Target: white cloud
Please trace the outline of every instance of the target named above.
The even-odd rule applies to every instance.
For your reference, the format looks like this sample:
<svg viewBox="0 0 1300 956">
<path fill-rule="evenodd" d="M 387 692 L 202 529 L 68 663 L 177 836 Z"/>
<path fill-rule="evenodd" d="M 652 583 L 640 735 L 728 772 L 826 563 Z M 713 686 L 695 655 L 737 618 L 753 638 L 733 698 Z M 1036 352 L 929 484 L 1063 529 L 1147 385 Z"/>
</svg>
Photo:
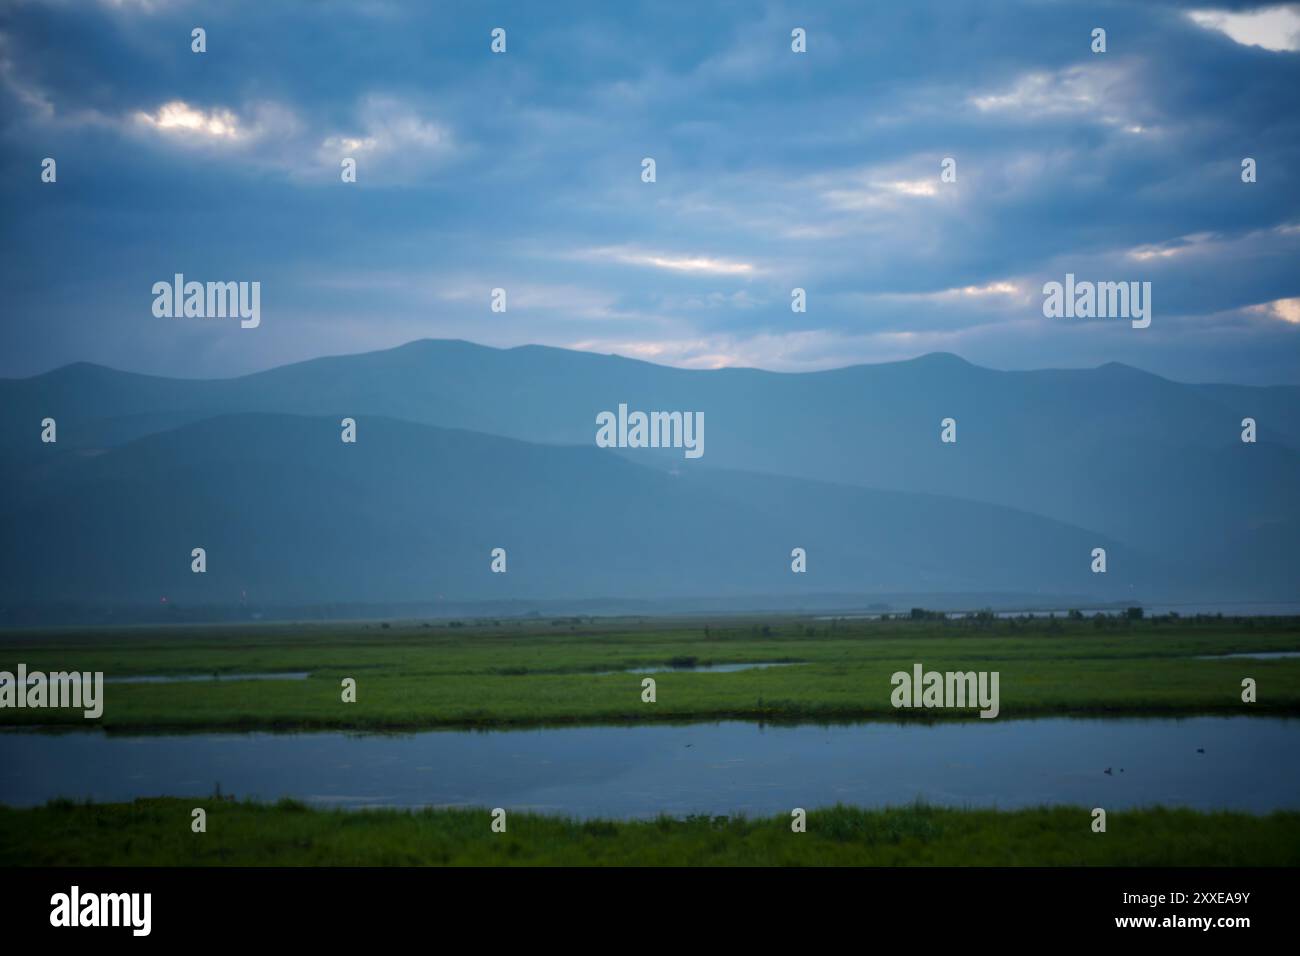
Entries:
<svg viewBox="0 0 1300 956">
<path fill-rule="evenodd" d="M 1101 122 L 1122 126 L 1130 133 L 1143 132 L 1147 125 L 1120 112 L 1120 107 L 1130 111 L 1141 90 L 1131 79 L 1129 68 L 1121 64 L 1091 64 L 1087 66 L 1073 66 L 1053 72 L 1034 71 L 1022 75 L 1007 89 L 970 96 L 969 101 L 979 113 L 1006 115 L 1029 119 L 1091 115 Z"/>
<path fill-rule="evenodd" d="M 1217 239 L 1213 233 L 1201 232 L 1180 237 L 1168 242 L 1141 246 L 1127 251 L 1128 257 L 1138 261 L 1146 261 L 1175 258 L 1193 251 L 1205 251 L 1201 248 L 1213 242 Z"/>
<path fill-rule="evenodd" d="M 383 157 L 385 182 L 389 184 L 417 179 L 429 174 L 437 161 L 451 158 L 461 149 L 450 127 L 423 114 L 423 110 L 416 105 L 397 98 L 383 95 L 371 95 L 359 102 L 352 128 L 332 133 L 321 140 L 316 150 L 316 157 L 321 166 L 335 174 L 342 158 Z"/>
<path fill-rule="evenodd" d="M 591 339 L 566 343 L 563 347 L 604 354 L 616 354 L 682 368 L 712 369 L 728 367 L 745 367 L 779 369 L 833 367 L 822 359 L 823 344 L 839 337 L 820 329 L 780 334 L 762 333 L 750 336 L 714 335 L 657 338 L 653 340 L 623 339 Z M 816 353 L 818 357 L 810 360 L 803 359 L 804 352 Z"/>
<path fill-rule="evenodd" d="M 896 206 L 901 202 L 916 199 L 931 199 L 940 196 L 940 170 L 937 158 L 927 157 L 910 157 L 905 160 L 893 163 L 888 166 L 820 173 L 805 178 L 805 185 L 819 195 L 823 202 L 835 209 L 850 211 Z M 914 174 L 921 169 L 933 169 L 932 175 L 918 177 Z"/>
<path fill-rule="evenodd" d="M 1024 298 L 1027 294 L 1025 285 L 1011 279 L 991 280 L 983 284 L 954 287 L 932 292 L 913 292 L 899 293 L 889 292 L 862 294 L 863 301 L 868 301 L 872 299 L 893 300 L 951 301 L 965 299 L 988 299 L 993 297 L 1016 298 Z"/>
<path fill-rule="evenodd" d="M 851 189 L 830 189 L 823 192 L 822 196 L 830 205 L 843 209 L 861 209 L 879 206 L 896 197 L 932 197 L 938 195 L 937 174 L 935 178 L 930 180 L 925 179 L 882 181 L 871 181 L 861 188 Z"/>
<path fill-rule="evenodd" d="M 383 157 L 383 183 L 398 184 L 429 175 L 438 161 L 454 154 L 460 149 L 450 128 L 428 117 L 414 105 L 390 96 L 370 96 L 359 101 L 354 127 L 322 135 L 319 127 L 282 104 L 261 101 L 238 108 L 223 106 L 204 107 L 178 99 L 166 101 L 154 109 L 136 111 L 126 122 L 132 131 L 148 133 L 161 141 L 191 146 L 241 148 L 257 143 L 257 151 L 247 153 L 249 161 L 306 180 L 337 176 L 340 158 Z"/>
<path fill-rule="evenodd" d="M 747 276 L 756 274 L 760 271 L 751 263 L 707 256 L 674 254 L 637 250 L 624 247 L 607 247 L 586 250 L 579 254 L 579 258 L 608 261 L 667 270 L 673 272 Z"/>
<path fill-rule="evenodd" d="M 227 108 L 216 108 L 208 111 L 192 106 L 180 99 L 161 104 L 154 112 L 138 111 L 133 116 L 137 123 L 168 135 L 186 136 L 216 140 L 238 140 L 248 135 L 240 126 L 240 121 L 234 112 Z"/>
<path fill-rule="evenodd" d="M 420 105 L 393 96 L 374 94 L 358 101 L 351 127 L 328 131 L 281 102 L 257 101 L 234 104 L 201 104 L 173 96 L 139 108 L 113 113 L 82 107 L 69 109 L 46 90 L 20 76 L 11 52 L 12 39 L 0 32 L 0 87 L 26 108 L 28 121 L 42 127 L 100 127 L 163 144 L 197 150 L 240 150 L 248 164 L 281 172 L 293 178 L 309 180 L 337 176 L 340 158 L 384 157 L 384 183 L 400 184 L 429 175 L 439 161 L 465 151 L 450 127 L 426 114 Z"/>
<path fill-rule="evenodd" d="M 1190 11 L 1186 14 L 1194 23 L 1204 28 L 1221 32 L 1238 44 L 1257 47 L 1276 52 L 1300 52 L 1300 9 L 1293 5 L 1283 5 L 1262 8 L 1243 12 L 1231 12 L 1211 9 Z"/>
<path fill-rule="evenodd" d="M 1022 295 L 1022 288 L 1011 281 L 997 281 L 980 286 L 966 286 L 955 290 L 951 290 L 967 296 L 1009 295 Z"/>
<path fill-rule="evenodd" d="M 1300 296 L 1275 300 L 1270 302 L 1248 307 L 1245 311 L 1255 314 L 1282 321 L 1291 324 L 1300 325 Z"/>
<path fill-rule="evenodd" d="M 732 356 L 725 351 L 716 351 L 722 343 L 708 338 L 688 339 L 659 339 L 654 341 L 634 340 L 589 340 L 567 343 L 562 347 L 603 354 L 616 354 L 661 364 L 697 368 L 715 368 L 733 365 Z"/>
<path fill-rule="evenodd" d="M 379 141 L 373 137 L 329 136 L 322 142 L 322 151 L 328 152 L 332 155 L 337 154 L 341 157 L 366 152 L 372 152 L 380 146 Z"/>
<path fill-rule="evenodd" d="M 385 96 L 370 96 L 363 101 L 360 108 L 360 122 L 366 134 L 365 139 L 373 142 L 376 148 L 383 150 L 406 148 L 426 152 L 447 152 L 453 147 L 453 138 L 449 128 L 420 114 L 414 106 L 396 98 Z"/>
<path fill-rule="evenodd" d="M 664 337 L 653 339 L 592 339 L 563 343 L 563 347 L 605 354 L 618 354 L 683 368 L 759 368 L 777 371 L 810 371 L 841 368 L 849 364 L 904 360 L 928 352 L 958 349 L 968 332 L 975 338 L 982 334 L 978 329 L 955 331 L 891 331 L 848 333 L 825 328 L 787 332 L 746 335 L 719 335 Z"/>
</svg>

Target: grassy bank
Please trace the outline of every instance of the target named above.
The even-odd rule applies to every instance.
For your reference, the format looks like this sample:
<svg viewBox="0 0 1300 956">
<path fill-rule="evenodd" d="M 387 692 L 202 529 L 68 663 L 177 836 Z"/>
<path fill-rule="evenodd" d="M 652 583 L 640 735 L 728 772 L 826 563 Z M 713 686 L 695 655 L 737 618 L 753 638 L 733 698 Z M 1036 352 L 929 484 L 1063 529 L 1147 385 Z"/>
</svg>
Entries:
<svg viewBox="0 0 1300 956">
<path fill-rule="evenodd" d="M 149 799 L 127 804 L 77 804 L 61 802 L 34 809 L 0 809 L 0 866 L 43 865 L 245 866 L 276 865 L 644 865 L 1245 866 L 1300 865 L 1300 812 L 1281 812 L 1265 816 L 1156 809 L 1112 812 L 1104 835 L 1091 832 L 1087 809 L 1056 807 L 1003 812 L 951 810 L 920 806 L 868 811 L 844 806 L 808 812 L 806 833 L 792 833 L 789 818 L 699 818 L 640 821 L 577 820 L 509 812 L 506 833 L 491 833 L 488 810 L 348 811 L 313 810 L 296 803 L 262 805 L 216 800 Z M 191 833 L 191 809 L 200 804 L 208 810 L 208 832 Z"/>
<path fill-rule="evenodd" d="M 953 621 L 832 622 L 797 619 L 649 622 L 536 622 L 467 627 L 415 623 L 157 628 L 13 632 L 0 635 L 0 669 L 103 671 L 107 677 L 310 671 L 308 680 L 106 685 L 104 717 L 92 724 L 74 710 L 0 709 L 0 726 L 100 726 L 110 730 L 300 728 L 412 729 L 422 727 L 711 718 L 820 719 L 970 717 L 972 711 L 896 710 L 890 704 L 890 675 L 920 662 L 929 670 L 1000 671 L 1001 718 L 1055 714 L 1300 713 L 1300 660 L 1197 660 L 1199 655 L 1300 649 L 1300 620 L 1263 618 L 1234 620 L 993 622 Z M 642 674 L 601 672 L 689 661 L 699 664 L 786 661 L 801 665 L 730 673 L 676 671 L 656 674 L 657 702 L 641 702 Z M 1247 706 L 1239 700 L 1242 677 L 1258 681 L 1258 702 Z M 347 676 L 357 681 L 357 702 L 342 703 L 339 683 Z"/>
</svg>

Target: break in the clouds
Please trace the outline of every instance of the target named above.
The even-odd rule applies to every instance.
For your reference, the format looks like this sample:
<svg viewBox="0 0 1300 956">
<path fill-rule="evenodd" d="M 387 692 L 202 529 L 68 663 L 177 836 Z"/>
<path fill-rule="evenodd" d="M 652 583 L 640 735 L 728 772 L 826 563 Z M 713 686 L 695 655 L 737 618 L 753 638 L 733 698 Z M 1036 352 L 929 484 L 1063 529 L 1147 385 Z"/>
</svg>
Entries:
<svg viewBox="0 0 1300 956">
<path fill-rule="evenodd" d="M 1192 10 L 1187 14 L 1195 23 L 1208 29 L 1218 30 L 1239 44 L 1257 46 L 1267 50 L 1294 52 L 1300 50 L 1300 11 L 1294 3 L 1239 11 L 1215 9 Z"/>
<path fill-rule="evenodd" d="M 1300 129 L 1293 90 L 1300 87 L 1300 14 L 1295 6 L 1017 2 L 874 5 L 587 3 L 477 5 L 94 3 L 24 0 L 0 11 L 0 166 L 6 319 L 0 326 L 0 374 L 27 375 L 79 359 L 177 376 L 234 374 L 317 355 L 384 347 L 421 337 L 457 337 L 499 346 L 539 343 L 619 353 L 690 367 L 737 365 L 806 370 L 948 350 L 993 367 L 1087 366 L 1117 359 L 1183 379 L 1300 383 Z M 257 331 L 153 317 L 151 284 L 179 272 L 198 279 L 260 281 L 263 319 Z M 1153 325 L 1044 319 L 1041 286 L 1064 277 L 1153 282 Z M 58 183 L 39 182 L 42 158 L 58 159 Z M 508 30 L 508 52 L 490 53 L 492 28 Z M 190 30 L 207 30 L 207 53 L 190 52 Z M 792 28 L 807 30 L 807 53 L 790 51 Z M 490 311 L 492 288 L 508 291 L 508 311 Z M 357 183 L 340 182 L 342 159 L 357 161 Z M 1107 30 L 1107 52 L 1091 52 L 1092 28 Z M 1256 160 L 1258 182 L 1241 182 L 1242 158 Z M 791 311 L 791 289 L 806 290 L 807 312 Z M 943 159 L 956 160 L 957 182 L 940 181 Z M 654 182 L 643 182 L 644 159 L 655 160 Z"/>
</svg>

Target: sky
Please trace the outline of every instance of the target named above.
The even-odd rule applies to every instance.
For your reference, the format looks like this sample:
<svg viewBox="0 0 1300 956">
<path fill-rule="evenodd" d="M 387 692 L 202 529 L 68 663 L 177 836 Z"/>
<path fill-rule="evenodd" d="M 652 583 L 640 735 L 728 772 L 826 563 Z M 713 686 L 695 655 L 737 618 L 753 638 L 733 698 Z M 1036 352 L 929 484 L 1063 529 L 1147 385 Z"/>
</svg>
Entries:
<svg viewBox="0 0 1300 956">
<path fill-rule="evenodd" d="M 689 2 L 191 3 L 167 0 L 5 0 L 0 18 L 0 377 L 30 376 L 77 360 L 174 377 L 226 377 L 314 357 L 392 347 L 418 338 L 456 338 L 501 347 L 535 343 L 624 355 L 693 369 L 739 365 L 798 372 L 947 351 L 992 368 L 1090 367 L 1117 360 L 1182 381 L 1300 384 L 1300 6 L 1019 2 Z M 179 273 L 188 280 L 261 282 L 261 323 L 154 316 L 152 286 Z M 1044 282 L 1150 281 L 1152 323 L 1043 316 Z M 342 182 L 341 159 L 356 159 L 357 182 Z M 192 28 L 206 30 L 206 53 L 192 52 Z M 492 289 L 506 289 L 506 312 L 491 311 Z M 1255 159 L 1257 182 L 1242 182 L 1242 159 Z M 943 159 L 956 160 L 956 182 L 940 181 Z M 806 312 L 791 311 L 792 289 L 805 289 Z M 56 182 L 41 181 L 45 157 L 56 160 Z M 493 29 L 505 29 L 505 53 L 491 51 Z M 1106 52 L 1092 52 L 1094 28 L 1106 30 Z M 791 50 L 793 29 L 805 30 L 806 53 Z M 655 159 L 655 182 L 643 182 L 644 158 Z"/>
</svg>

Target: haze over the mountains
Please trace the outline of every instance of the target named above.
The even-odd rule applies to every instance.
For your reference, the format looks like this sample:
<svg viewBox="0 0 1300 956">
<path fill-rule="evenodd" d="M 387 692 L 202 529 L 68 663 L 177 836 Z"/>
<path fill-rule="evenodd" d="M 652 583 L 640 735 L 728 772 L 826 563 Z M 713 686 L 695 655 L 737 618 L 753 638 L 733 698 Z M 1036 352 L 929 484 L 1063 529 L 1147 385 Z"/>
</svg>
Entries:
<svg viewBox="0 0 1300 956">
<path fill-rule="evenodd" d="M 904 362 L 795 374 L 742 369 L 684 370 L 617 357 L 531 346 L 501 350 L 458 341 L 422 340 L 388 351 L 318 359 L 232 380 L 167 380 L 78 363 L 29 379 L 0 381 L 0 466 L 8 492 L 0 509 L 0 602 L 11 619 L 57 619 L 75 605 L 127 609 L 159 606 L 246 608 L 272 614 L 283 607 L 460 603 L 636 601 L 667 612 L 699 598 L 752 608 L 814 606 L 833 593 L 839 606 L 864 606 L 887 595 L 926 593 L 997 603 L 999 594 L 1093 602 L 1246 601 L 1293 599 L 1300 524 L 1300 389 L 1184 385 L 1117 364 L 1090 370 L 994 372 L 942 353 Z M 622 403 L 631 409 L 704 412 L 705 455 L 692 461 L 678 449 L 599 449 L 595 416 Z M 491 573 L 490 551 L 506 548 L 508 573 Z M 1107 548 L 1107 574 L 1089 570 L 1094 547 Z M 190 572 L 193 547 L 207 549 L 208 572 Z M 40 442 L 41 420 L 57 420 L 58 443 Z M 339 440 L 343 417 L 357 419 L 357 443 Z M 1258 443 L 1240 441 L 1244 417 L 1258 421 Z M 789 570 L 795 546 L 808 552 L 807 574 Z M 939 441 L 943 418 L 956 419 L 957 443 Z"/>
</svg>

